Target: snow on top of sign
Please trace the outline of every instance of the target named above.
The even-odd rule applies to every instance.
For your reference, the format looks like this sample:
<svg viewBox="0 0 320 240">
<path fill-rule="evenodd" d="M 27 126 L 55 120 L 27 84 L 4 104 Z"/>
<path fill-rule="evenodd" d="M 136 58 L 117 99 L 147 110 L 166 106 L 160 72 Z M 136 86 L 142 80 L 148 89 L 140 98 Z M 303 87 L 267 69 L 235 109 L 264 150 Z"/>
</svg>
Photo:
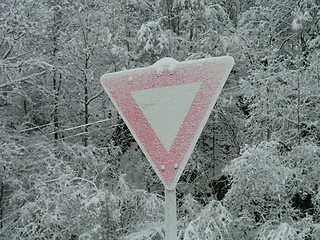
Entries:
<svg viewBox="0 0 320 240">
<path fill-rule="evenodd" d="M 174 74 L 175 70 L 178 68 L 185 66 L 189 66 L 194 64 L 199 65 L 199 63 L 204 65 L 207 63 L 219 62 L 222 61 L 227 63 L 227 61 L 230 65 L 234 65 L 234 60 L 232 57 L 228 56 L 223 56 L 219 57 L 215 57 L 193 60 L 191 60 L 180 62 L 174 59 L 169 57 L 163 58 L 158 61 L 152 65 L 142 68 L 138 68 L 116 72 L 104 74 L 101 78 L 101 81 L 107 77 L 109 78 L 110 76 L 115 75 L 119 76 L 123 75 L 125 76 L 129 76 L 128 80 L 130 81 L 134 79 L 130 76 L 134 74 L 139 72 L 140 73 L 152 70 L 159 76 L 161 76 L 164 71 L 168 70 L 170 74 Z"/>
<path fill-rule="evenodd" d="M 173 74 L 175 69 L 176 69 L 177 65 L 179 62 L 176 60 L 172 58 L 168 57 L 161 59 L 154 64 L 153 63 L 152 67 L 155 71 L 158 76 L 160 76 L 163 72 L 164 70 L 168 70 L 170 74 Z"/>
</svg>

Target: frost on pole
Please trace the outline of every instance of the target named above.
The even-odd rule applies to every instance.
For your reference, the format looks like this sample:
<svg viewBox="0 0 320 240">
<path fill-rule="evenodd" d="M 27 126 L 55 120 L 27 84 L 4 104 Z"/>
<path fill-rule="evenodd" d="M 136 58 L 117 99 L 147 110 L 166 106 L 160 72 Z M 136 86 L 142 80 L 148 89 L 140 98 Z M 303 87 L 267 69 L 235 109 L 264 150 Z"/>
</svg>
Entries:
<svg viewBox="0 0 320 240">
<path fill-rule="evenodd" d="M 149 67 L 108 74 L 101 76 L 101 83 L 152 166 L 164 185 L 169 190 L 174 189 L 211 112 L 234 63 L 233 57 L 226 56 L 183 62 L 179 62 L 171 58 L 164 58 Z"/>
</svg>

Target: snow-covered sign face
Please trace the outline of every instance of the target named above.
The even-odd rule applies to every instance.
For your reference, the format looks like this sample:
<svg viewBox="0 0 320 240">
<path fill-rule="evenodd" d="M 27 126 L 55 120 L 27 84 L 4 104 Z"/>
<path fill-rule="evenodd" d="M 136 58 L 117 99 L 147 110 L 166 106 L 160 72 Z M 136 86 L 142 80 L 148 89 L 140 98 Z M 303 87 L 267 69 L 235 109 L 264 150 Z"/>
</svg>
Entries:
<svg viewBox="0 0 320 240">
<path fill-rule="evenodd" d="M 150 67 L 102 75 L 101 83 L 149 161 L 165 186 L 169 190 L 175 188 L 178 181 L 205 124 L 227 78 L 232 68 L 234 61 L 232 57 L 219 57 L 192 61 L 178 62 L 171 58 L 164 58 Z"/>
</svg>

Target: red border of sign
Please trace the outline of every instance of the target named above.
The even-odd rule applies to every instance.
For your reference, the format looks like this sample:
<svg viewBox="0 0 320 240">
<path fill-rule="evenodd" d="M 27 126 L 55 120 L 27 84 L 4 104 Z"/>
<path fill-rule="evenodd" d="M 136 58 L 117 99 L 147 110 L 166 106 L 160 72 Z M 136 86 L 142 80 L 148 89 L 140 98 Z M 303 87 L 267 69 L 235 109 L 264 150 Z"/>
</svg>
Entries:
<svg viewBox="0 0 320 240">
<path fill-rule="evenodd" d="M 101 78 L 101 83 L 115 106 L 157 174 L 167 189 L 171 190 L 175 188 L 178 181 L 209 116 L 227 78 L 234 64 L 234 58 L 227 56 L 182 62 L 177 62 L 173 74 L 166 70 L 161 74 L 157 74 L 156 68 L 152 66 L 145 68 L 130 70 L 103 75 Z M 201 86 L 181 127 L 177 135 L 169 152 L 167 152 L 130 93 L 135 91 L 186 84 L 195 82 L 200 82 Z M 165 165 L 165 170 L 160 167 Z"/>
</svg>

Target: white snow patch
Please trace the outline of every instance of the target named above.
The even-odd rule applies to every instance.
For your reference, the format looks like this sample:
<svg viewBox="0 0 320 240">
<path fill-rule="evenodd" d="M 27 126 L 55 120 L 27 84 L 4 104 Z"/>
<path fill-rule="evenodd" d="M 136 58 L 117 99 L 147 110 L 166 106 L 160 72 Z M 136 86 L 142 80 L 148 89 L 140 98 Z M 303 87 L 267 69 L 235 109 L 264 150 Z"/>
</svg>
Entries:
<svg viewBox="0 0 320 240">
<path fill-rule="evenodd" d="M 170 74 L 174 74 L 175 69 L 176 69 L 178 63 L 180 63 L 176 60 L 172 58 L 168 57 L 161 59 L 155 63 L 154 63 L 152 67 L 154 68 L 157 75 L 160 77 L 164 70 L 168 70 Z"/>
<path fill-rule="evenodd" d="M 294 19 L 292 23 L 292 29 L 295 31 L 297 31 L 301 29 L 303 25 L 302 24 L 300 20 L 298 19 Z"/>
<path fill-rule="evenodd" d="M 309 12 L 303 12 L 305 13 L 299 12 L 297 12 L 295 18 L 292 23 L 292 29 L 295 31 L 301 30 L 302 29 L 304 24 L 306 24 L 307 21 L 311 20 L 311 16 Z"/>
<path fill-rule="evenodd" d="M 209 7 L 205 7 L 205 9 L 204 14 L 207 19 L 211 17 L 212 13 L 212 11 Z"/>
<path fill-rule="evenodd" d="M 100 201 L 98 197 L 93 197 L 86 203 L 85 204 L 85 208 L 87 208 L 91 206 L 91 205 L 95 205 L 99 203 L 99 201 Z"/>
</svg>

